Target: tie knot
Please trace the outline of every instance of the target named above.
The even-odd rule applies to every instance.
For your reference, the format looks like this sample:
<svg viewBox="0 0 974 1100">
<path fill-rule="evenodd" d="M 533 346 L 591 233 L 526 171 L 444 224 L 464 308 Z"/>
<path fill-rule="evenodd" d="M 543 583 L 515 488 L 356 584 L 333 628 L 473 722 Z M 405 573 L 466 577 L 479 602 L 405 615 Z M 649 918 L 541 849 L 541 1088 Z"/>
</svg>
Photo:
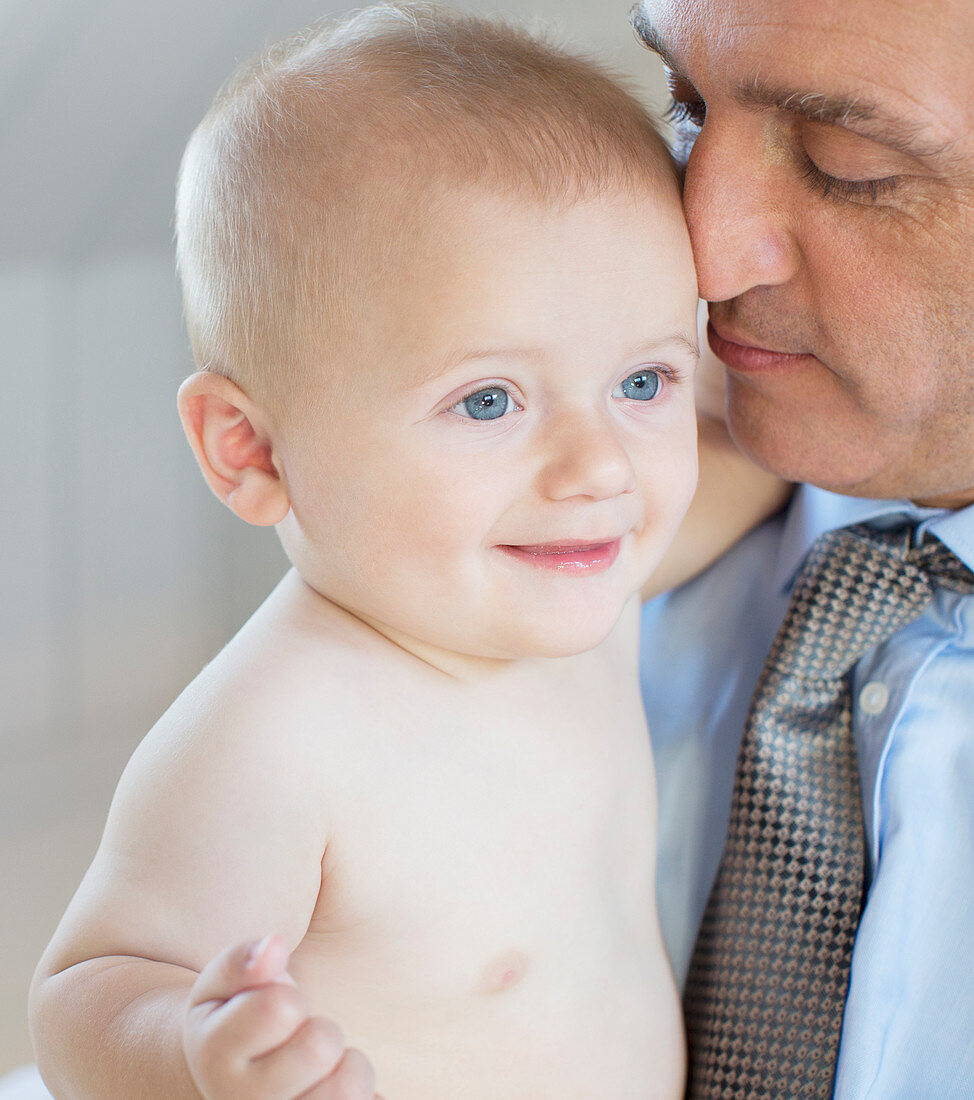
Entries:
<svg viewBox="0 0 974 1100">
<path fill-rule="evenodd" d="M 795 584 L 788 629 L 781 631 L 771 658 L 778 673 L 810 679 L 834 680 L 843 676 L 870 649 L 918 617 L 930 601 L 936 584 L 974 592 L 974 575 L 938 539 L 914 548 L 911 526 L 882 531 L 859 525 L 826 533 L 816 541 Z"/>
<path fill-rule="evenodd" d="M 965 594 L 974 593 L 974 572 L 967 566 L 940 540 L 933 538 L 908 551 L 907 558 L 925 571 L 934 584 Z"/>
<path fill-rule="evenodd" d="M 847 535 L 874 545 L 881 551 L 886 551 L 896 560 L 918 567 L 926 574 L 932 587 L 944 587 L 964 593 L 974 592 L 974 572 L 938 538 L 930 537 L 920 544 L 916 544 L 916 526 L 912 524 L 902 524 L 889 529 L 878 529 L 862 524 L 827 533 L 818 541 L 836 546 L 836 553 L 843 553 L 841 547 Z"/>
</svg>

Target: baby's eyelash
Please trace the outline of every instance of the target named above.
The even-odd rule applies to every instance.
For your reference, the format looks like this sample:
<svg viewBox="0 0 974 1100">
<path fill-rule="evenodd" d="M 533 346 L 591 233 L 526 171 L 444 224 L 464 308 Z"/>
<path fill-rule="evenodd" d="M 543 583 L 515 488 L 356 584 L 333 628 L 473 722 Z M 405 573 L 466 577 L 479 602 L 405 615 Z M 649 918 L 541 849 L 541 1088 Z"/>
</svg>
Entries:
<svg viewBox="0 0 974 1100">
<path fill-rule="evenodd" d="M 806 155 L 801 177 L 824 198 L 843 201 L 857 202 L 864 205 L 873 205 L 881 198 L 891 194 L 895 191 L 898 181 L 896 177 L 865 180 L 847 180 L 832 176 L 823 171 Z"/>
</svg>

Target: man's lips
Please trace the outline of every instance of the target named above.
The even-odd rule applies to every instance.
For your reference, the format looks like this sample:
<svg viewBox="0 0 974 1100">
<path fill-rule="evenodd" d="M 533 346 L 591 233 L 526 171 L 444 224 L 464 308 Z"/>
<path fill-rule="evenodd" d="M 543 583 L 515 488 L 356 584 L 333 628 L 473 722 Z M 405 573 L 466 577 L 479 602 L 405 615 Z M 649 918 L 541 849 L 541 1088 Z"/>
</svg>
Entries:
<svg viewBox="0 0 974 1100">
<path fill-rule="evenodd" d="M 498 545 L 498 549 L 523 562 L 556 572 L 592 574 L 607 571 L 618 557 L 621 539 L 617 538 L 609 541 L 591 542 L 557 542 L 529 545 Z"/>
<path fill-rule="evenodd" d="M 719 333 L 711 320 L 707 327 L 708 342 L 715 355 L 733 370 L 744 373 L 768 373 L 783 372 L 809 365 L 818 361 L 810 354 L 778 351 L 752 344 L 734 341 Z"/>
</svg>

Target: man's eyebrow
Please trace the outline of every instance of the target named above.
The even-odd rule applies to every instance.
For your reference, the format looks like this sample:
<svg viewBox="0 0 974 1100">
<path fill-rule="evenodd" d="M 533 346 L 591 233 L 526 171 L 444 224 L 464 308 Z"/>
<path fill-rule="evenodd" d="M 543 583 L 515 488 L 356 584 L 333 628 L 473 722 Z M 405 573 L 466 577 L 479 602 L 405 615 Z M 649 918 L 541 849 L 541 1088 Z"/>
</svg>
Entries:
<svg viewBox="0 0 974 1100">
<path fill-rule="evenodd" d="M 754 77 L 739 85 L 734 98 L 744 106 L 756 106 L 773 109 L 815 122 L 838 125 L 907 155 L 922 159 L 931 159 L 942 155 L 952 143 L 948 141 L 936 142 L 920 139 L 925 127 L 893 115 L 868 100 L 857 97 L 834 96 L 821 93 L 804 93 L 774 85 L 759 77 Z"/>
<path fill-rule="evenodd" d="M 939 141 L 921 138 L 926 127 L 892 115 L 864 98 L 801 92 L 775 85 L 756 75 L 736 88 L 735 99 L 743 105 L 770 108 L 817 122 L 840 125 L 899 152 L 919 159 L 930 160 L 942 157 L 955 142 L 948 139 Z M 659 32 L 645 13 L 641 3 L 636 3 L 629 12 L 629 20 L 638 38 L 645 47 L 660 57 L 664 65 L 676 75 L 684 79 L 681 69 Z"/>
<path fill-rule="evenodd" d="M 672 56 L 668 50 L 659 32 L 642 9 L 641 3 L 636 3 L 629 11 L 629 21 L 636 35 L 642 44 L 652 52 L 658 55 L 666 66 L 673 69 L 679 68 L 675 64 Z"/>
</svg>

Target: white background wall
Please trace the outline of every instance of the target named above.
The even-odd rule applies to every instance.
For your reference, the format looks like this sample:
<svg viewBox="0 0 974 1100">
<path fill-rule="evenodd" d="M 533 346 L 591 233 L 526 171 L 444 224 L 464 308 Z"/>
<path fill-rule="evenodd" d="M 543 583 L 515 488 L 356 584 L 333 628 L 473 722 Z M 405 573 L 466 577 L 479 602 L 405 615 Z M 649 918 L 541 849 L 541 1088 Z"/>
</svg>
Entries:
<svg viewBox="0 0 974 1100">
<path fill-rule="evenodd" d="M 182 144 L 232 65 L 275 39 L 344 5 L 295 0 L 0 0 L 0 469 L 3 478 L 0 508 L 0 1072 L 31 1058 L 24 1018 L 25 994 L 32 968 L 96 847 L 112 790 L 129 752 L 174 696 L 232 633 L 282 573 L 285 564 L 273 533 L 246 528 L 221 508 L 203 487 L 175 416 L 175 389 L 192 365 L 180 320 L 170 241 L 172 188 Z M 656 105 L 664 98 L 658 67 L 634 42 L 626 20 L 628 0 L 520 0 L 502 5 L 483 0 L 456 6 L 542 19 L 629 73 Z"/>
</svg>

